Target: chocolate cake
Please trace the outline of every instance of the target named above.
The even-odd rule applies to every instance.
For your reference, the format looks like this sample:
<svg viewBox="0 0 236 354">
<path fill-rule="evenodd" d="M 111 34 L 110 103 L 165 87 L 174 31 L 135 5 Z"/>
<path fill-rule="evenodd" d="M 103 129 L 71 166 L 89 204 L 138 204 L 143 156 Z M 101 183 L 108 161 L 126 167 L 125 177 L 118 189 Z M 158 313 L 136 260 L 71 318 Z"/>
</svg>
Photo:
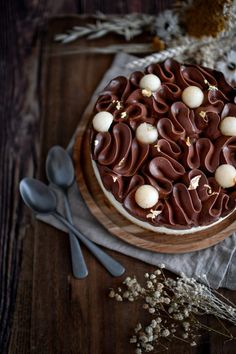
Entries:
<svg viewBox="0 0 236 354">
<path fill-rule="evenodd" d="M 183 234 L 202 230 L 214 225 L 231 214 L 236 207 L 236 106 L 235 101 L 236 91 L 225 79 L 221 72 L 196 65 L 183 65 L 174 60 L 166 60 L 165 62 L 149 65 L 144 72 L 136 71 L 128 78 L 121 76 L 114 78 L 99 95 L 91 119 L 91 153 L 92 163 L 96 177 L 106 196 L 116 209 L 131 221 L 145 228 L 158 232 Z"/>
</svg>

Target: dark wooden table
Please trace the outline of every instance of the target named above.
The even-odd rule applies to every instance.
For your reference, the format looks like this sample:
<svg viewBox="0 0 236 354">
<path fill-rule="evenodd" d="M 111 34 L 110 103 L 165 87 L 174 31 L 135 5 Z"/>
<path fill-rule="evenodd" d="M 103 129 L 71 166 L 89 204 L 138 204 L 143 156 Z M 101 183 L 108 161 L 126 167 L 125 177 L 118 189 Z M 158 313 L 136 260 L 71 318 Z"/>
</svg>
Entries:
<svg viewBox="0 0 236 354">
<path fill-rule="evenodd" d="M 92 256 L 83 248 L 89 271 L 89 277 L 79 281 L 74 279 L 71 272 L 69 244 L 66 234 L 35 220 L 31 213 L 23 207 L 20 201 L 13 211 L 18 214 L 9 215 L 17 220 L 14 225 L 22 230 L 19 237 L 23 238 L 23 250 L 16 250 L 23 256 L 11 333 L 8 349 L 9 354 L 26 354 L 30 353 L 43 354 L 132 354 L 135 348 L 129 344 L 129 337 L 135 325 L 140 319 L 145 321 L 139 304 L 120 304 L 108 299 L 108 289 L 119 284 L 122 279 L 115 279 L 108 275 Z M 21 86 L 23 91 L 27 86 L 24 119 L 18 123 L 13 153 L 17 154 L 20 145 L 20 139 L 24 139 L 24 151 L 19 151 L 23 166 L 19 167 L 15 158 L 15 173 L 11 175 L 17 182 L 22 176 L 22 171 L 28 170 L 28 175 L 32 175 L 31 165 L 37 164 L 37 176 L 45 181 L 45 157 L 50 147 L 56 144 L 66 147 L 94 90 L 113 59 L 112 55 L 95 55 L 89 54 L 63 55 L 63 46 L 53 43 L 53 35 L 79 23 L 78 17 L 71 18 L 58 18 L 50 21 L 42 41 L 34 47 L 33 54 L 27 64 L 31 79 L 30 84 Z M 235 354 L 235 342 L 229 342 L 216 335 L 209 333 L 204 335 L 198 347 L 192 348 L 181 343 L 173 343 L 169 345 L 169 353 L 175 354 L 192 353 Z M 146 271 L 151 272 L 154 267 L 109 250 L 109 253 L 123 263 L 127 270 L 127 274 L 136 274 L 141 277 Z M 82 39 L 67 46 L 67 49 L 72 49 L 79 45 L 102 45 L 122 42 L 117 36 L 110 36 L 95 42 L 88 42 Z M 223 294 L 236 303 L 236 292 L 224 290 Z M 6 305 L 9 300 L 3 286 L 2 293 L 5 297 L 0 300 Z M 210 326 L 215 321 L 209 317 L 204 319 Z M 6 322 L 3 321 L 4 311 L 2 311 L 2 327 L 7 331 Z M 232 333 L 236 336 L 236 329 L 228 326 Z M 9 271 L 13 268 L 9 258 Z M 2 351 L 8 346 L 3 342 Z M 17 194 L 17 184 L 13 192 Z M 23 159 L 24 153 L 27 159 Z M 39 154 L 39 160 L 35 159 Z"/>
</svg>

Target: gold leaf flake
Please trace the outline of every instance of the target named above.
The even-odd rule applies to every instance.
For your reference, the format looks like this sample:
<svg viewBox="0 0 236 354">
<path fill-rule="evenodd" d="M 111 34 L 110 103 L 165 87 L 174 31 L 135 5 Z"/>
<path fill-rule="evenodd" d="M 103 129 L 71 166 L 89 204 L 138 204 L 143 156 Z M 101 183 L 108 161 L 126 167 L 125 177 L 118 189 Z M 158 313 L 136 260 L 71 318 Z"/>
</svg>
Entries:
<svg viewBox="0 0 236 354">
<path fill-rule="evenodd" d="M 152 95 L 152 91 L 148 89 L 142 89 L 142 95 L 146 97 L 151 97 Z"/>
<path fill-rule="evenodd" d="M 118 166 L 121 166 L 123 163 L 125 159 L 126 158 L 123 158 L 119 161 Z"/>
<path fill-rule="evenodd" d="M 201 175 L 198 175 L 194 177 L 190 180 L 190 186 L 189 184 L 188 190 L 193 190 L 197 189 L 197 188 L 199 185 L 199 181 L 201 177 Z"/>
<path fill-rule="evenodd" d="M 118 110 L 119 110 L 123 108 L 123 106 L 120 101 L 117 100 L 116 103 L 117 101 L 116 108 Z"/>
<path fill-rule="evenodd" d="M 185 141 L 187 146 L 191 146 L 191 142 L 189 137 L 187 137 Z"/>
<path fill-rule="evenodd" d="M 94 140 L 94 146 L 96 146 L 100 143 L 99 142 L 98 140 Z"/>
<path fill-rule="evenodd" d="M 121 115 L 122 120 L 123 119 L 127 117 L 127 112 L 122 112 Z"/>
<path fill-rule="evenodd" d="M 201 116 L 206 123 L 208 122 L 208 118 L 206 116 L 206 112 L 204 111 L 200 111 L 199 115 Z"/>
<path fill-rule="evenodd" d="M 156 129 L 156 128 L 151 125 L 146 125 L 147 132 L 148 131 L 152 131 Z"/>
<path fill-rule="evenodd" d="M 114 104 L 116 104 L 116 106 L 115 106 L 117 110 L 119 110 L 123 108 L 123 105 L 121 101 L 113 99 L 112 102 Z"/>
<path fill-rule="evenodd" d="M 156 219 L 154 218 L 159 215 L 159 213 L 160 215 L 162 211 L 160 210 L 155 210 L 151 209 L 149 214 L 146 215 L 146 218 Z"/>
<path fill-rule="evenodd" d="M 218 88 L 217 87 L 213 85 L 209 85 L 208 90 L 211 91 L 218 90 Z"/>
<path fill-rule="evenodd" d="M 154 148 L 157 148 L 157 151 L 160 152 L 161 151 L 160 148 L 159 141 L 155 146 L 154 144 Z"/>
<path fill-rule="evenodd" d="M 210 195 L 210 196 L 217 195 L 220 193 L 218 192 L 212 192 Z"/>
<path fill-rule="evenodd" d="M 207 188 L 207 192 L 210 196 L 212 193 L 212 189 L 210 185 L 204 184 L 204 187 Z"/>
<path fill-rule="evenodd" d="M 205 185 L 203 186 L 207 188 L 207 191 L 208 195 L 212 196 L 213 195 L 217 195 L 220 193 L 218 192 L 213 192 L 211 186 L 206 184 L 203 184 Z"/>
<path fill-rule="evenodd" d="M 204 78 L 204 83 L 208 85 L 208 90 L 211 91 L 218 90 L 217 86 L 212 85 L 205 79 Z"/>
</svg>

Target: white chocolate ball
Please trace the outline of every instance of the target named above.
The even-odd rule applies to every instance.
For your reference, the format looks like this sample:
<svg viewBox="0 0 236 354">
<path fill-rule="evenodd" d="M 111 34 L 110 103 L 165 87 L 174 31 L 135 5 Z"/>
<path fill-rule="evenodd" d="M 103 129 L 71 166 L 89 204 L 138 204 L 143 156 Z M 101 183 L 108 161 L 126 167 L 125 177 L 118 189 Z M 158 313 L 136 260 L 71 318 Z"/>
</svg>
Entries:
<svg viewBox="0 0 236 354">
<path fill-rule="evenodd" d="M 107 132 L 109 129 L 113 121 L 113 116 L 110 112 L 102 111 L 101 111 L 94 116 L 92 123 L 95 130 L 99 132 Z"/>
<path fill-rule="evenodd" d="M 222 134 L 226 136 L 236 136 L 236 117 L 230 116 L 226 117 L 221 121 L 221 122 L 219 127 Z"/>
<path fill-rule="evenodd" d="M 182 101 L 190 108 L 195 108 L 199 107 L 203 103 L 204 97 L 204 95 L 202 91 L 199 87 L 195 86 L 188 86 L 190 87 L 185 88 L 182 93 Z"/>
<path fill-rule="evenodd" d="M 215 174 L 215 178 L 217 182 L 221 187 L 225 188 L 229 188 L 234 186 L 236 182 L 236 170 L 234 166 L 227 164 L 222 164 L 216 169 Z"/>
<path fill-rule="evenodd" d="M 157 128 L 152 125 L 148 123 L 141 123 L 136 130 L 136 137 L 139 142 L 147 144 L 151 144 L 155 142 L 156 141 L 158 137 L 158 133 Z"/>
<path fill-rule="evenodd" d="M 149 185 L 142 185 L 136 190 L 135 195 L 135 200 L 136 202 L 141 208 L 146 209 L 153 207 L 158 201 L 159 199 L 159 194 L 157 190 L 153 186 Z"/>
<path fill-rule="evenodd" d="M 157 76 L 153 74 L 146 74 L 148 75 L 144 75 L 140 81 L 140 86 L 142 89 L 146 89 L 149 90 L 153 92 L 157 91 L 160 87 L 161 86 L 161 82 L 158 76 Z"/>
</svg>

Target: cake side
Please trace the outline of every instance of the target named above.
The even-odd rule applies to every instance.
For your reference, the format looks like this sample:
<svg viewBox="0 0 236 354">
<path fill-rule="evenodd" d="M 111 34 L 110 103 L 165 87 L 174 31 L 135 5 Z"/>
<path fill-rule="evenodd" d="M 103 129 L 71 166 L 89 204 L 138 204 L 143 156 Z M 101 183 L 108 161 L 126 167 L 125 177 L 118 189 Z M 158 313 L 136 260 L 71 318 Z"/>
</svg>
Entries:
<svg viewBox="0 0 236 354">
<path fill-rule="evenodd" d="M 220 217 L 217 221 L 207 225 L 193 227 L 189 229 L 178 229 L 162 226 L 155 226 L 145 221 L 140 220 L 133 216 L 125 209 L 121 203 L 116 200 L 112 193 L 107 190 L 104 186 L 102 182 L 100 174 L 97 167 L 96 163 L 92 159 L 92 165 L 94 173 L 98 183 L 104 194 L 109 201 L 117 211 L 134 224 L 135 224 L 145 229 L 158 233 L 173 235 L 177 233 L 181 236 L 198 232 L 208 229 L 218 224 L 224 220 L 232 214 L 234 210 L 228 215 L 224 217 Z"/>
<path fill-rule="evenodd" d="M 120 77 L 113 79 L 99 96 L 95 107 L 91 132 L 91 152 L 96 174 L 104 191 L 110 192 L 113 198 L 109 198 L 113 205 L 117 203 L 127 213 L 126 217 L 131 216 L 132 222 L 141 221 L 143 226 L 150 225 L 153 230 L 160 228 L 189 232 L 210 227 L 229 215 L 235 209 L 236 147 L 236 138 L 233 131 L 236 118 L 235 91 L 225 80 L 221 73 L 194 65 L 184 66 L 173 60 L 168 60 L 163 63 L 150 65 L 144 73 L 138 72 L 131 74 L 130 78 Z M 146 88 L 141 85 L 150 74 L 158 78 Z"/>
</svg>

